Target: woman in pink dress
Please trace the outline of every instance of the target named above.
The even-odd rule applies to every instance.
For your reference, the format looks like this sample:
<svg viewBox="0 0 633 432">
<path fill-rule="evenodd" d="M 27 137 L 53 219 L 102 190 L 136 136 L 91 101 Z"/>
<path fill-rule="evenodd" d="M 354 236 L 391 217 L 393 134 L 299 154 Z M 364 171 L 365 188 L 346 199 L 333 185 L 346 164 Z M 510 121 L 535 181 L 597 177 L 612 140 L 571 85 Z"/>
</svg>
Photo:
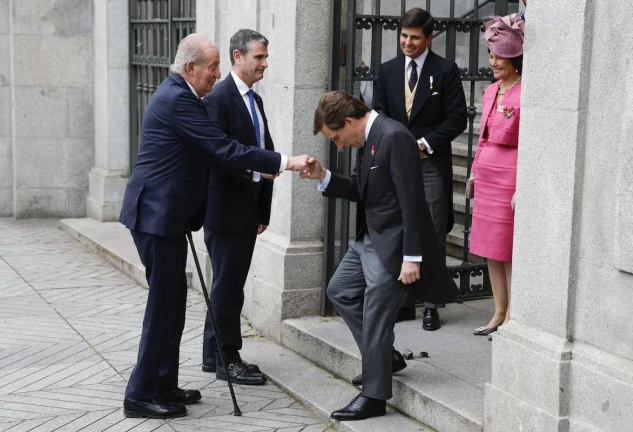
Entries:
<svg viewBox="0 0 633 432">
<path fill-rule="evenodd" d="M 490 52 L 489 62 L 495 77 L 498 81 L 489 86 L 484 95 L 481 134 L 471 172 L 470 180 L 474 186 L 474 201 L 470 252 L 487 259 L 495 306 L 495 313 L 488 324 L 475 330 L 474 335 L 488 335 L 510 319 L 510 303 L 514 213 L 520 110 L 521 81 L 523 50 L 524 22 L 518 13 L 503 17 L 495 17 L 485 24 L 486 28 L 485 38 Z"/>
</svg>

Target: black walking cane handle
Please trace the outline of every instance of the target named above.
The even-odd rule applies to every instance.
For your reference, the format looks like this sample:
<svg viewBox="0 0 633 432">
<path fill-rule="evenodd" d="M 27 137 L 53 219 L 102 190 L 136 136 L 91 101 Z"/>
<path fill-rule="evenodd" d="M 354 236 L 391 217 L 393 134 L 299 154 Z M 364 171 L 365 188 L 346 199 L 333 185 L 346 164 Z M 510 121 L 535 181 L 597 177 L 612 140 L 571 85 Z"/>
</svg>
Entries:
<svg viewBox="0 0 633 432">
<path fill-rule="evenodd" d="M 207 289 L 193 241 L 191 229 L 187 226 L 186 234 L 192 253 L 199 277 L 201 285 L 207 306 L 210 319 L 215 336 L 222 363 L 226 373 L 230 393 L 234 407 L 234 416 L 241 416 L 242 414 L 237 402 L 233 388 L 229 369 L 226 360 L 223 348 L 221 337 L 218 331 L 216 321 L 213 312 L 209 294 Z"/>
</svg>

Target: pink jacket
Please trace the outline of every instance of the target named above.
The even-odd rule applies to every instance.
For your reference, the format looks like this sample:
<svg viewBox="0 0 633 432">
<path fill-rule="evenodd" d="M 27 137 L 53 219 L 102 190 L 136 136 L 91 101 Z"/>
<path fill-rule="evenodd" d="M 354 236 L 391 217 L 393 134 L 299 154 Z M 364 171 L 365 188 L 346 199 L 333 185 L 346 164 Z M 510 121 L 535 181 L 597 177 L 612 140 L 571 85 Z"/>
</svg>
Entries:
<svg viewBox="0 0 633 432">
<path fill-rule="evenodd" d="M 488 131 L 488 138 L 484 141 L 483 136 L 488 118 L 494 105 L 497 94 L 498 87 L 498 83 L 491 84 L 484 93 L 483 102 L 483 108 L 481 120 L 481 131 L 478 146 L 471 170 L 476 172 L 476 167 L 479 156 L 486 142 L 493 142 L 500 145 L 517 147 L 518 145 L 520 114 L 521 81 L 512 88 L 507 90 L 493 120 L 492 126 Z M 502 108 L 504 112 L 498 112 Z"/>
</svg>

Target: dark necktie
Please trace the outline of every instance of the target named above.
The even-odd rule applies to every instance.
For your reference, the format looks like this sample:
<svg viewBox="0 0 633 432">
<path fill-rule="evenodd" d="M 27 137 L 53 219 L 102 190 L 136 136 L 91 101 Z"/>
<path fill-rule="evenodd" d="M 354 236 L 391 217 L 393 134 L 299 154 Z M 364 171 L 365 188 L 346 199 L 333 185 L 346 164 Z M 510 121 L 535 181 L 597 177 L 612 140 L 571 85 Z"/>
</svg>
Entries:
<svg viewBox="0 0 633 432">
<path fill-rule="evenodd" d="M 409 63 L 411 67 L 411 72 L 409 80 L 409 87 L 411 92 L 413 92 L 418 80 L 417 65 L 417 63 L 413 60 Z"/>
<path fill-rule="evenodd" d="M 261 148 L 260 126 L 256 108 L 254 102 L 254 93 L 252 89 L 248 90 L 248 94 L 250 105 L 253 121 L 256 136 L 257 146 Z"/>
</svg>

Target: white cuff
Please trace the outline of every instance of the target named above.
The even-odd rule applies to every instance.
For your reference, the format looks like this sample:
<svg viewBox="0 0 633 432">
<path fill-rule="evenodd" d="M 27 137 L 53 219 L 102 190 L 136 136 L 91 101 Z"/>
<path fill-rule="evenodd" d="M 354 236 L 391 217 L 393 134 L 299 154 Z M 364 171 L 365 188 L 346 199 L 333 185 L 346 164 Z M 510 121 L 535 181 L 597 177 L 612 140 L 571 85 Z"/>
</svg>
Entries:
<svg viewBox="0 0 633 432">
<path fill-rule="evenodd" d="M 423 257 L 421 256 L 403 256 L 403 261 L 408 262 L 421 262 L 423 261 Z"/>
<path fill-rule="evenodd" d="M 282 172 L 286 169 L 288 162 L 288 157 L 284 155 L 280 155 L 281 157 L 281 161 L 280 168 L 278 172 Z"/>
<path fill-rule="evenodd" d="M 328 170 L 326 170 L 326 175 L 322 183 L 321 181 L 318 186 L 317 191 L 321 192 L 325 192 L 329 184 L 331 177 L 331 172 Z"/>
<path fill-rule="evenodd" d="M 423 138 L 421 139 L 423 143 L 427 149 L 427 151 L 429 154 L 433 154 L 433 150 L 427 141 Z"/>
</svg>

